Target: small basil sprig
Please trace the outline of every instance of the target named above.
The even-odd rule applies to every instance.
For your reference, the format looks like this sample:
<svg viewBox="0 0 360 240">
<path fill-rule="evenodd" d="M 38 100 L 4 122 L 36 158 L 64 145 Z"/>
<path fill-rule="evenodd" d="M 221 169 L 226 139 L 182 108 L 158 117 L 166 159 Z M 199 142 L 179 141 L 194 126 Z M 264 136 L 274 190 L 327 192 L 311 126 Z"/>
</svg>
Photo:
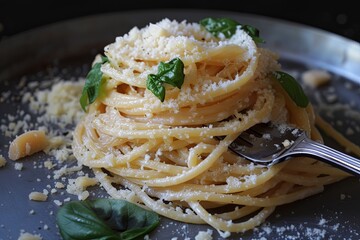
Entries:
<svg viewBox="0 0 360 240">
<path fill-rule="evenodd" d="M 242 25 L 241 29 L 245 31 L 251 38 L 252 36 L 253 41 L 256 43 L 264 43 L 265 41 L 261 38 L 260 38 L 259 34 L 260 36 L 260 31 L 256 28 L 252 26 L 248 25 Z"/>
<path fill-rule="evenodd" d="M 283 88 L 288 94 L 293 101 L 295 102 L 297 106 L 304 108 L 309 104 L 309 101 L 300 84 L 290 75 L 284 72 L 278 71 L 272 73 L 279 82 Z"/>
<path fill-rule="evenodd" d="M 222 34 L 227 38 L 229 38 L 235 34 L 237 27 L 239 24 L 235 21 L 231 19 L 227 18 L 205 18 L 200 21 L 200 25 L 202 25 L 208 31 L 212 34 L 217 37 L 221 34 Z"/>
<path fill-rule="evenodd" d="M 99 94 L 102 81 L 102 78 L 103 74 L 101 71 L 101 65 L 109 61 L 107 57 L 103 56 L 101 56 L 101 62 L 95 63 L 92 68 L 89 72 L 86 77 L 84 88 L 83 88 L 81 97 L 80 98 L 80 103 L 83 110 L 86 111 L 87 106 L 95 101 Z"/>
<path fill-rule="evenodd" d="M 147 89 L 149 89 L 155 96 L 159 98 L 162 103 L 165 98 L 165 87 L 163 86 L 164 82 L 180 89 L 184 81 L 184 64 L 179 58 L 175 58 L 170 61 L 166 63 L 160 62 L 158 69 L 158 74 L 149 74 L 147 78 L 146 85 Z"/>
<path fill-rule="evenodd" d="M 229 38 L 234 35 L 238 26 L 243 30 L 252 38 L 255 43 L 264 43 L 264 41 L 259 35 L 260 33 L 258 29 L 249 25 L 242 25 L 235 21 L 231 19 L 227 18 L 205 18 L 200 21 L 200 25 L 202 25 L 208 31 L 215 36 L 218 37 L 222 34 L 227 38 Z"/>
<path fill-rule="evenodd" d="M 156 228 L 160 222 L 158 214 L 144 209 L 136 205 L 123 200 L 107 199 L 98 199 L 96 200 L 76 201 L 67 203 L 60 208 L 57 214 L 56 219 L 61 235 L 64 240 L 71 240 L 75 239 L 80 240 L 85 239 L 120 240 L 127 240 L 136 239 L 150 232 Z"/>
</svg>

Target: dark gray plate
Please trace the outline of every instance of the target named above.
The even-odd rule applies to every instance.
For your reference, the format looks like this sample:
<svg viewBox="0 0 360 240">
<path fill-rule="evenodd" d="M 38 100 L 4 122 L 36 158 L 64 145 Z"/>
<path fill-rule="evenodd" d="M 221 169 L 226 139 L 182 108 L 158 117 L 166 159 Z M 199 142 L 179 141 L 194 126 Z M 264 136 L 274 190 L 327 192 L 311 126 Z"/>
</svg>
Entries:
<svg viewBox="0 0 360 240">
<path fill-rule="evenodd" d="M 116 36 L 125 34 L 134 26 L 142 27 L 151 22 L 155 22 L 166 17 L 179 20 L 197 21 L 205 17 L 230 17 L 242 23 L 250 24 L 260 29 L 261 35 L 267 42 L 264 46 L 278 52 L 284 68 L 298 77 L 302 71 L 313 68 L 324 68 L 332 74 L 331 84 L 314 91 L 308 88 L 305 89 L 319 112 L 344 133 L 349 132 L 349 127 L 354 131 L 348 137 L 360 145 L 359 123 L 360 89 L 360 44 L 327 32 L 301 25 L 263 17 L 230 12 L 190 10 L 153 10 L 124 12 L 94 16 L 67 21 L 26 32 L 0 42 L 0 93 L 9 92 L 13 98 L 0 101 L 0 109 L 1 123 L 8 122 L 8 115 L 16 115 L 18 109 L 28 110 L 20 101 L 21 91 L 15 86 L 25 74 L 29 80 L 40 80 L 58 76 L 66 78 L 84 76 L 96 53 L 102 53 L 104 46 L 114 41 Z M 263 226 L 243 234 L 233 234 L 230 239 L 315 239 L 360 239 L 360 225 L 358 221 L 360 209 L 360 180 L 355 177 L 327 186 L 323 193 L 294 203 L 279 207 Z M 9 160 L 6 166 L 0 169 L 0 239 L 18 239 L 21 230 L 39 234 L 45 239 L 60 239 L 55 222 L 55 215 L 58 208 L 53 201 L 73 196 L 59 192 L 50 196 L 47 202 L 35 202 L 27 200 L 30 191 L 41 191 L 49 185 L 54 186 L 53 180 L 49 179 L 50 171 L 44 168 L 34 168 L 34 162 L 37 167 L 48 157 L 43 154 L 36 154 L 21 161 L 24 165 L 23 171 L 14 170 L 14 161 Z M 194 239 L 199 231 L 205 231 L 212 227 L 179 223 L 163 218 L 161 225 L 150 235 L 150 239 Z M 0 135 L 0 154 L 7 157 L 8 145 L 11 138 Z M 327 139 L 327 144 L 339 148 L 331 139 Z M 212 235 L 214 239 L 222 239 L 215 230 Z M 329 115 L 331 109 L 333 116 Z M 32 209 L 34 214 L 29 214 Z"/>
</svg>

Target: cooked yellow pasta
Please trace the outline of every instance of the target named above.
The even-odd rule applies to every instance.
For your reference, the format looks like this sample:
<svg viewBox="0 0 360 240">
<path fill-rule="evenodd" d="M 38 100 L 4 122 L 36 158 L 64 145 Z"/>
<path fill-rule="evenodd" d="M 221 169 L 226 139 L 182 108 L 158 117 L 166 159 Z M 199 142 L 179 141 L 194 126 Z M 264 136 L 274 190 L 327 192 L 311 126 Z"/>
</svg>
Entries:
<svg viewBox="0 0 360 240">
<path fill-rule="evenodd" d="M 89 107 L 88 112 L 74 132 L 74 153 L 79 162 L 93 169 L 97 178 L 111 197 L 125 199 L 142 205 L 168 218 L 189 223 L 202 224 L 206 223 L 221 231 L 243 232 L 259 225 L 273 212 L 276 206 L 292 202 L 321 192 L 325 185 L 348 177 L 346 173 L 310 158 L 297 158 L 269 167 L 259 167 L 229 151 L 228 146 L 239 134 L 260 122 L 290 123 L 305 130 L 312 139 L 322 141 L 321 136 L 315 126 L 315 117 L 311 104 L 302 109 L 295 104 L 273 76 L 272 72 L 280 70 L 277 54 L 258 46 L 247 33 L 239 28 L 230 39 L 214 37 L 197 23 L 179 22 L 166 19 L 140 29 L 135 27 L 131 31 L 105 47 L 105 55 L 110 60 L 101 65 L 104 82 L 101 95 Z M 165 83 L 165 99 L 162 103 L 146 86 L 148 74 L 156 74 L 160 62 L 166 62 L 178 57 L 184 64 L 184 82 L 180 89 Z M 216 136 L 225 136 L 224 140 L 217 140 Z"/>
</svg>

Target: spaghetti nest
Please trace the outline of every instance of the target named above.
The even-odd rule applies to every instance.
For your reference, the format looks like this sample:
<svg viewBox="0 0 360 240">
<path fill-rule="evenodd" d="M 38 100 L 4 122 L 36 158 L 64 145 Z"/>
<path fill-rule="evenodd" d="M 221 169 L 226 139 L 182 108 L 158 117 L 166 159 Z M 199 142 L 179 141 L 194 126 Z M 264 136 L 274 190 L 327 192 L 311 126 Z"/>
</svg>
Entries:
<svg viewBox="0 0 360 240">
<path fill-rule="evenodd" d="M 178 22 L 165 19 L 155 24 L 151 24 L 141 29 L 134 28 L 126 35 L 116 38 L 115 42 L 105 47 L 105 54 L 109 60 L 101 66 L 104 83 L 100 97 L 90 106 L 87 114 L 75 130 L 73 147 L 74 153 L 79 162 L 91 168 L 111 197 L 123 199 L 139 204 L 169 218 L 184 222 L 199 224 L 206 223 L 221 231 L 240 232 L 252 229 L 263 222 L 274 210 L 276 206 L 299 200 L 322 191 L 324 185 L 340 180 L 346 176 L 343 172 L 309 158 L 296 158 L 269 168 L 256 166 L 229 151 L 227 146 L 242 132 L 260 122 L 291 123 L 303 129 L 314 139 L 321 140 L 321 136 L 315 128 L 312 107 L 300 108 L 292 101 L 273 76 L 273 72 L 280 69 L 276 54 L 258 47 L 241 28 L 229 39 L 214 37 L 197 23 Z M 162 102 L 146 87 L 147 75 L 156 73 L 158 64 L 178 57 L 184 64 L 184 82 L 180 89 L 166 84 L 166 99 Z M 222 141 L 217 140 L 216 136 L 226 136 Z"/>
</svg>

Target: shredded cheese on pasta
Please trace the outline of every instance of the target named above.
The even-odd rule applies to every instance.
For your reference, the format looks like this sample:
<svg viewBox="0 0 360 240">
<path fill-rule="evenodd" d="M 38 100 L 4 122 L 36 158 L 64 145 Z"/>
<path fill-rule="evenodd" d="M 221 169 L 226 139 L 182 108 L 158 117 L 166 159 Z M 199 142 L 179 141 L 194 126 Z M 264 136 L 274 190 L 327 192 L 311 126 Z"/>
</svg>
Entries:
<svg viewBox="0 0 360 240">
<path fill-rule="evenodd" d="M 73 151 L 79 162 L 93 169 L 98 180 L 111 197 L 127 200 L 141 205 L 171 219 L 194 224 L 209 224 L 219 231 L 230 232 L 243 232 L 262 224 L 277 206 L 292 202 L 321 192 L 326 184 L 335 182 L 347 177 L 346 173 L 310 158 L 296 158 L 269 168 L 258 167 L 228 150 L 229 144 L 244 131 L 260 122 L 290 123 L 306 131 L 313 139 L 321 141 L 321 137 L 315 126 L 315 117 L 311 104 L 306 108 L 298 108 L 272 76 L 272 72 L 280 70 L 277 54 L 258 46 L 241 28 L 229 39 L 215 38 L 197 23 L 179 22 L 165 19 L 140 29 L 136 27 L 123 36 L 117 37 L 115 42 L 105 47 L 105 54 L 110 61 L 101 66 L 105 83 L 102 95 L 92 104 L 83 120 L 78 124 L 74 133 Z M 184 63 L 185 79 L 181 89 L 166 85 L 165 102 L 161 101 L 146 88 L 147 75 L 156 73 L 158 64 L 179 57 Z M 217 140 L 215 136 L 226 136 L 222 141 Z"/>
</svg>

